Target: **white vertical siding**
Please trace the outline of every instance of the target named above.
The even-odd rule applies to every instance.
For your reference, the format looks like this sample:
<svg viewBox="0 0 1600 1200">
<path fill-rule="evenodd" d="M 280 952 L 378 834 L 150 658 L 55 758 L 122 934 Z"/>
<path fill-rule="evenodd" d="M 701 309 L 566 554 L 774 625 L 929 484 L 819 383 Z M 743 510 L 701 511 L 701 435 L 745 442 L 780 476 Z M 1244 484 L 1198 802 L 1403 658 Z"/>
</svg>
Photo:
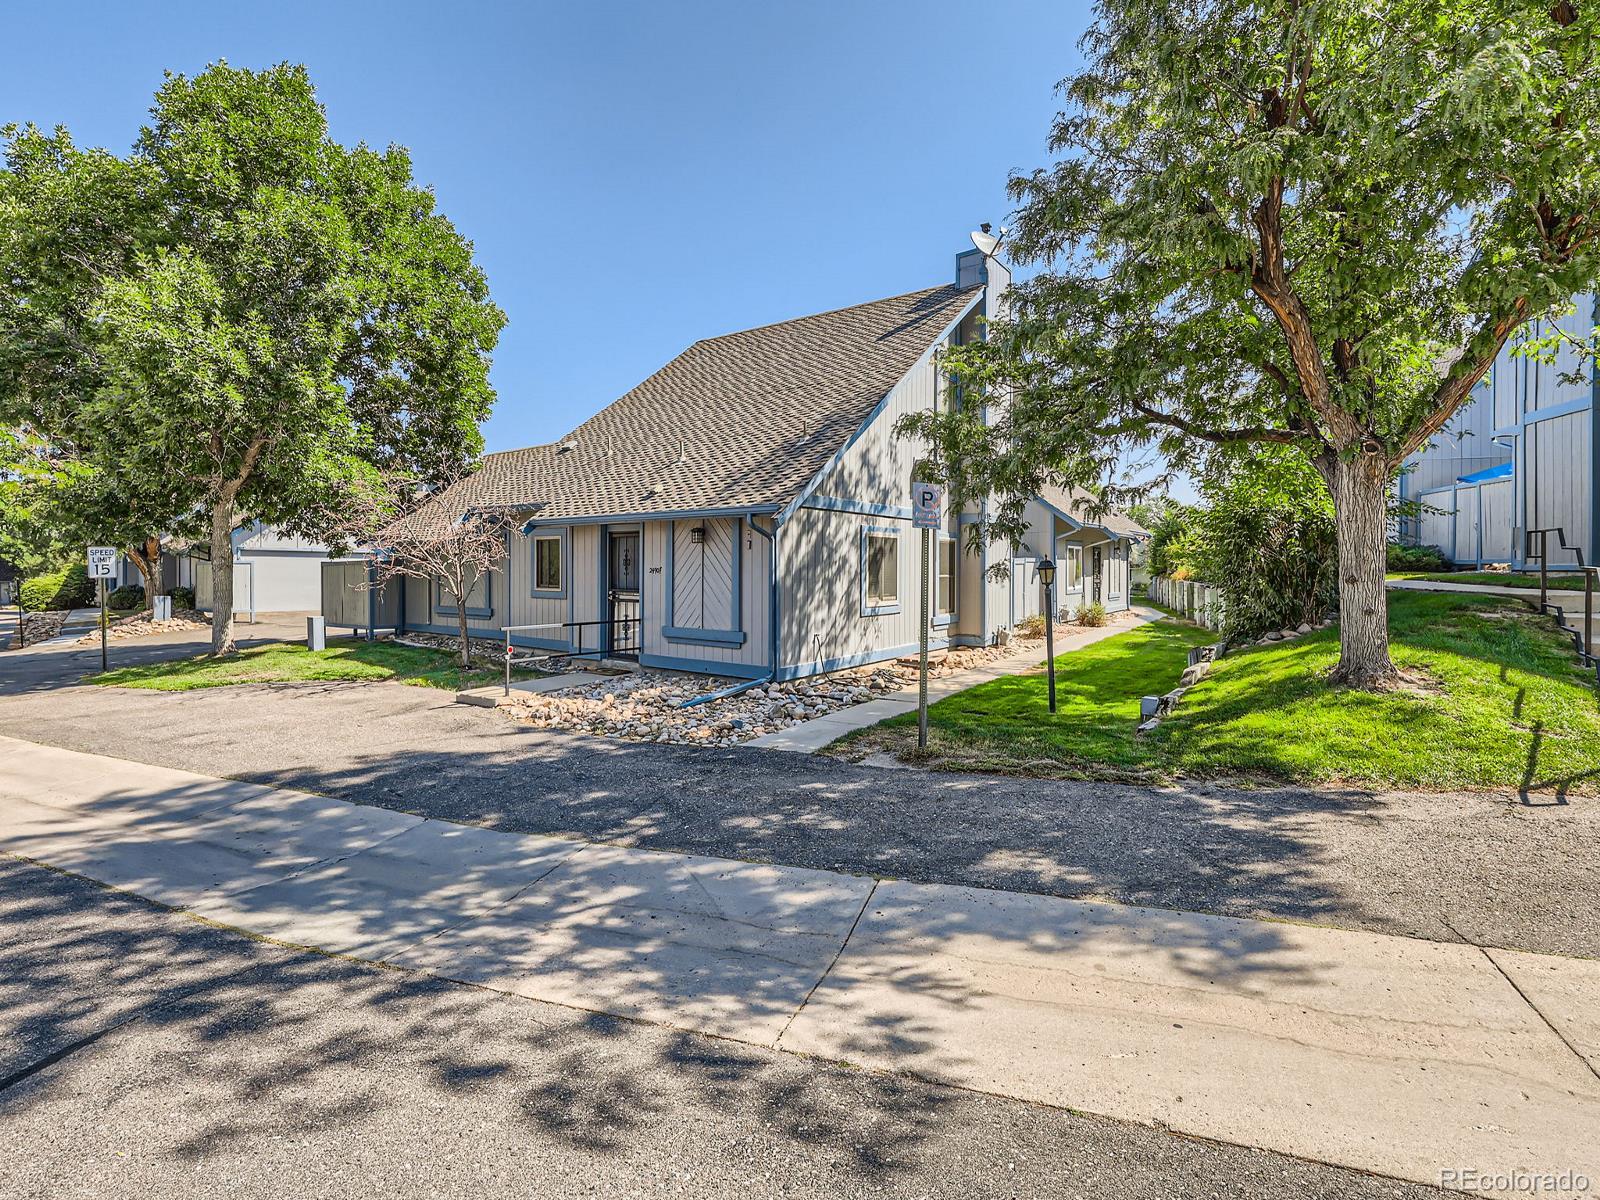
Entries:
<svg viewBox="0 0 1600 1200">
<path fill-rule="evenodd" d="M 1586 408 L 1570 414 L 1541 421 L 1526 427 L 1524 459 L 1527 467 L 1523 477 L 1526 529 L 1559 527 L 1564 530 L 1567 542 L 1587 549 L 1591 545 L 1592 433 L 1592 413 Z M 1555 552 L 1555 537 L 1551 535 L 1550 566 L 1573 565 L 1576 557 Z"/>
<path fill-rule="evenodd" d="M 781 530 L 782 663 L 804 674 L 909 651 L 917 644 L 920 612 L 920 531 L 913 530 L 910 519 L 801 508 Z M 893 611 L 863 616 L 862 595 L 864 577 L 863 530 L 893 530 L 898 538 L 898 604 Z M 945 630 L 938 629 L 930 641 L 937 646 L 945 643 Z"/>
<path fill-rule="evenodd" d="M 764 672 L 770 665 L 770 550 L 767 538 L 755 532 L 745 518 L 699 519 L 649 522 L 644 527 L 643 653 L 648 656 L 695 663 L 712 672 L 723 666 L 743 676 Z M 742 645 L 695 639 L 696 630 L 716 632 L 735 630 L 744 634 Z M 670 628 L 667 595 L 669 538 L 673 548 L 671 563 L 673 598 Z M 696 546 L 689 531 L 697 526 L 706 528 L 706 542 Z M 734 563 L 738 563 L 738 588 L 734 588 Z M 732 609 L 735 591 L 739 600 L 737 617 Z"/>
<path fill-rule="evenodd" d="M 1508 479 L 1479 484 L 1481 507 L 1482 559 L 1492 562 L 1510 562 L 1512 554 L 1512 512 L 1513 490 L 1512 481 Z"/>
</svg>

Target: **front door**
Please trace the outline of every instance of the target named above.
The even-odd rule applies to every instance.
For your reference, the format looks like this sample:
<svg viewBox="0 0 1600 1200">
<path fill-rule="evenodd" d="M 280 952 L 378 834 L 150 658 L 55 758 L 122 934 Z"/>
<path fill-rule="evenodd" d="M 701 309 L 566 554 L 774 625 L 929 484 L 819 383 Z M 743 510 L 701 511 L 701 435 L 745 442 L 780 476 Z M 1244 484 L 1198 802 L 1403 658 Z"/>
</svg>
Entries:
<svg viewBox="0 0 1600 1200">
<path fill-rule="evenodd" d="M 607 647 L 611 655 L 637 655 L 639 647 L 641 586 L 640 537 L 638 532 L 609 533 L 609 604 L 610 608 Z"/>
<path fill-rule="evenodd" d="M 1098 546 L 1093 548 L 1091 559 L 1092 594 L 1090 599 L 1095 603 L 1102 603 L 1102 574 L 1103 558 L 1102 549 Z"/>
</svg>

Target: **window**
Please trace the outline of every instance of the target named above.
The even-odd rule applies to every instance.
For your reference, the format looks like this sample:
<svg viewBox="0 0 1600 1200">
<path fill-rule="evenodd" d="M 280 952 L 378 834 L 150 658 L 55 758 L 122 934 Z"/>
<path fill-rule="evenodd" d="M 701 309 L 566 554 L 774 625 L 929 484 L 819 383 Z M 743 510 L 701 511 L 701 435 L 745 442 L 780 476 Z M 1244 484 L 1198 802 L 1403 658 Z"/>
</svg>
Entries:
<svg viewBox="0 0 1600 1200">
<path fill-rule="evenodd" d="M 948 619 L 956 610 L 957 600 L 956 592 L 957 560 L 959 545 L 957 539 L 941 536 L 939 540 L 937 566 L 937 583 L 935 609 L 937 616 Z"/>
<path fill-rule="evenodd" d="M 1082 577 L 1082 548 L 1074 546 L 1065 546 L 1058 560 L 1058 591 L 1075 591 L 1081 589 Z"/>
<path fill-rule="evenodd" d="M 867 529 L 863 533 L 864 547 L 863 611 L 866 616 L 899 611 L 899 531 Z"/>
<path fill-rule="evenodd" d="M 563 566 L 562 557 L 563 537 L 559 534 L 536 535 L 533 539 L 534 591 L 560 592 L 563 587 Z"/>
</svg>

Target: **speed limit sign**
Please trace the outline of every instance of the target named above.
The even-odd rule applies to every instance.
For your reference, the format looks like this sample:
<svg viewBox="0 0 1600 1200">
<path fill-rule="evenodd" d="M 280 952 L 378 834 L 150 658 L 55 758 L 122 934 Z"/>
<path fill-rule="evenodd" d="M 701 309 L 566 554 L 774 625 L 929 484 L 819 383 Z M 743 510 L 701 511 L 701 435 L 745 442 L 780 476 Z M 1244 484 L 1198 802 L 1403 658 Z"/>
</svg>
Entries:
<svg viewBox="0 0 1600 1200">
<path fill-rule="evenodd" d="M 115 578 L 117 550 L 112 547 L 89 546 L 87 550 L 87 573 L 90 579 L 108 579 Z"/>
</svg>

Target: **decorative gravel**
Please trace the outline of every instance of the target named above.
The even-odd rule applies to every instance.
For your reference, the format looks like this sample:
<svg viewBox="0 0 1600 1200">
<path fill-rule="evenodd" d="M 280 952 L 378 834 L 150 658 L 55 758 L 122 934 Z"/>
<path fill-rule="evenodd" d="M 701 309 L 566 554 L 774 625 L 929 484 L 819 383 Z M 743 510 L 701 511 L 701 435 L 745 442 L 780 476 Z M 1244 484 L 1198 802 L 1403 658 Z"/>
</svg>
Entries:
<svg viewBox="0 0 1600 1200">
<path fill-rule="evenodd" d="M 624 674 L 551 694 L 514 693 L 510 712 L 532 726 L 643 742 L 728 747 L 890 694 L 916 683 L 918 663 L 912 658 L 783 683 L 763 684 L 744 692 L 684 708 L 685 701 L 734 685 L 722 678 L 647 670 Z M 1042 655 L 1042 639 L 1020 639 L 1003 646 L 951 649 L 930 660 L 929 679 L 934 679 L 1021 654 Z M 565 660 L 539 660 L 530 665 L 550 670 L 585 669 L 582 663 L 568 669 Z M 455 638 L 440 638 L 447 648 L 455 648 Z M 1058 634 L 1065 644 L 1070 631 L 1062 628 Z"/>
<path fill-rule="evenodd" d="M 28 612 L 23 615 L 23 626 L 24 640 L 29 646 L 58 635 L 69 614 L 68 609 L 39 612 Z"/>
<path fill-rule="evenodd" d="M 212 625 L 211 619 L 206 615 L 194 610 L 175 610 L 170 620 L 154 621 L 146 611 L 115 619 L 110 624 L 107 631 L 108 640 L 119 641 L 165 633 L 191 631 L 197 629 L 210 629 Z M 72 645 L 98 645 L 100 641 L 100 630 L 96 629 L 75 640 Z"/>
</svg>

